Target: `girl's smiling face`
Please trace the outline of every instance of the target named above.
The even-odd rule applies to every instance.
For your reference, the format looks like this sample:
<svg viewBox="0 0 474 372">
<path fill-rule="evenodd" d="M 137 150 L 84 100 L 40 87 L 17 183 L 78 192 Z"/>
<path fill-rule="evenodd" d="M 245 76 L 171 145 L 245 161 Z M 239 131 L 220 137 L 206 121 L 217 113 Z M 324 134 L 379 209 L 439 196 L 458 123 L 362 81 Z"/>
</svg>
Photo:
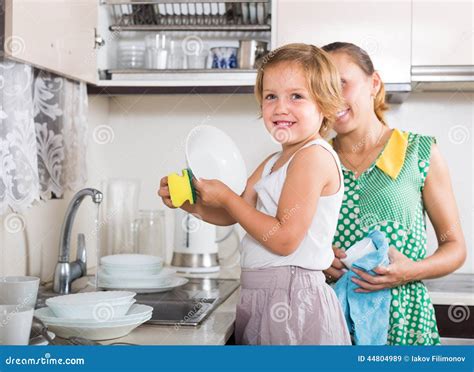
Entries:
<svg viewBox="0 0 474 372">
<path fill-rule="evenodd" d="M 323 116 L 317 104 L 312 97 L 308 88 L 308 82 L 300 65 L 293 62 L 281 62 L 276 65 L 272 66 L 265 70 L 263 78 L 263 87 L 262 114 L 265 125 L 267 129 L 276 140 L 283 145 L 289 145 L 301 142 L 312 136 L 317 137 L 323 120 Z"/>
</svg>

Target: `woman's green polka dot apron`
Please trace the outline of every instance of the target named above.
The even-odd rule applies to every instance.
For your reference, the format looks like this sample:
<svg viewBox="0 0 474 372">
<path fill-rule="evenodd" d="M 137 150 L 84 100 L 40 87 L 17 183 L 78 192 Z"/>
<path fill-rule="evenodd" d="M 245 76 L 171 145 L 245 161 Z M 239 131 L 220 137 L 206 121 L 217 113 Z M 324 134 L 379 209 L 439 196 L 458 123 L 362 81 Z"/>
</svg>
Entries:
<svg viewBox="0 0 474 372">
<path fill-rule="evenodd" d="M 333 244 L 337 247 L 345 250 L 366 235 L 370 230 L 377 229 L 385 233 L 390 245 L 398 250 L 414 261 L 419 261 L 425 258 L 427 241 L 426 236 L 425 211 L 423 206 L 422 193 L 429 166 L 432 145 L 436 140 L 432 137 L 419 135 L 394 129 L 385 147 L 374 164 L 356 179 L 353 172 L 343 167 L 345 194 L 339 217 L 338 225 Z M 424 284 L 420 280 L 391 289 L 392 298 L 390 310 L 390 320 L 387 344 L 394 345 L 429 345 L 440 344 L 434 309 Z"/>
</svg>

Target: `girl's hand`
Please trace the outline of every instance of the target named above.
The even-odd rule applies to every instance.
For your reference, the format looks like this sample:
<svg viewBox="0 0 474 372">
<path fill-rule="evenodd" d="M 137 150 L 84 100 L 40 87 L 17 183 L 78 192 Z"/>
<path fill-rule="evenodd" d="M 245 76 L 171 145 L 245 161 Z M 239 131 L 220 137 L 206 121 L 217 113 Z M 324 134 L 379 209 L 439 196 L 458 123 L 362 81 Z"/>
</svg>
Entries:
<svg viewBox="0 0 474 372">
<path fill-rule="evenodd" d="M 168 207 L 174 209 L 175 208 L 172 203 L 169 191 L 168 184 L 168 177 L 163 177 L 160 181 L 160 188 L 157 193 L 162 199 L 163 203 Z"/>
<path fill-rule="evenodd" d="M 335 257 L 331 265 L 331 267 L 326 270 L 323 271 L 327 278 L 328 282 L 335 282 L 346 272 L 342 270 L 346 267 L 345 266 L 340 260 L 341 258 L 345 258 L 346 256 L 344 250 L 338 248 L 333 246 L 333 250 L 335 255 Z"/>
<path fill-rule="evenodd" d="M 224 206 L 224 202 L 231 191 L 230 188 L 220 181 L 215 179 L 211 180 L 199 179 L 194 178 L 193 183 L 198 197 L 201 203 L 205 206 L 220 208 Z"/>
<path fill-rule="evenodd" d="M 394 248 L 392 246 L 388 252 L 390 263 L 387 267 L 380 266 L 372 270 L 378 275 L 372 275 L 362 270 L 353 267 L 352 270 L 363 279 L 352 278 L 353 282 L 359 285 L 359 288 L 355 290 L 356 292 L 365 293 L 376 291 L 387 288 L 394 288 L 405 284 L 411 281 L 411 278 L 415 272 L 416 263 Z"/>
</svg>

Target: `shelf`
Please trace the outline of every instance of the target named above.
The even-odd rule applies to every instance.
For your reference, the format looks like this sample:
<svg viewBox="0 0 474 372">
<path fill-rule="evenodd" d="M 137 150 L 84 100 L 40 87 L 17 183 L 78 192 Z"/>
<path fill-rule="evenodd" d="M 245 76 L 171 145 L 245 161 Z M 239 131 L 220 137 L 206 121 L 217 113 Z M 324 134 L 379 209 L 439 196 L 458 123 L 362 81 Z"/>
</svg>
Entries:
<svg viewBox="0 0 474 372">
<path fill-rule="evenodd" d="M 169 86 L 252 86 L 255 84 L 257 70 L 226 69 L 218 70 L 220 69 L 193 70 L 189 69 L 173 70 L 122 69 L 112 69 L 106 71 L 106 76 L 111 80 L 102 80 L 98 85 L 105 86 Z"/>
<path fill-rule="evenodd" d="M 183 94 L 253 94 L 254 90 L 254 86 L 195 86 L 191 85 L 185 86 L 156 86 L 156 84 L 160 82 L 154 82 L 155 85 L 151 86 L 135 85 L 126 85 L 102 86 L 88 85 L 87 90 L 88 94 L 95 95 L 107 95 L 111 96 L 120 95 L 136 95 L 153 94 L 160 95 Z"/>
<path fill-rule="evenodd" d="M 161 31 L 193 31 L 204 32 L 227 31 L 253 31 L 257 32 L 266 31 L 271 31 L 271 25 L 225 25 L 226 24 L 218 25 L 192 25 L 188 25 L 127 25 L 123 26 L 119 25 L 111 25 L 109 29 L 112 31 L 120 32 L 123 31 L 142 31 L 146 32 Z"/>
</svg>

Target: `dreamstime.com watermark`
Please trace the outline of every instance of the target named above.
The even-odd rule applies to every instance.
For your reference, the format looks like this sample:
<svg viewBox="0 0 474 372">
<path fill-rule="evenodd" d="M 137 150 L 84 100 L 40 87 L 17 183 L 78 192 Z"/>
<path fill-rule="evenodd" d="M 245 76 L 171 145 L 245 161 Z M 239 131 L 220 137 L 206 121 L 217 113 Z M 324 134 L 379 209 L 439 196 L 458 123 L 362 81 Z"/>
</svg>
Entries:
<svg viewBox="0 0 474 372">
<path fill-rule="evenodd" d="M 285 209 L 285 212 L 281 220 L 272 227 L 268 232 L 264 234 L 262 239 L 265 242 L 271 237 L 281 228 L 282 224 L 289 220 L 297 211 L 300 207 L 298 203 L 295 206 L 290 209 Z"/>
<path fill-rule="evenodd" d="M 43 357 L 34 358 L 28 357 L 30 358 L 16 358 L 11 356 L 4 358 L 4 365 L 22 365 L 20 366 L 29 365 L 85 365 L 85 358 L 56 358 L 52 357 L 50 353 L 46 353 Z"/>
</svg>

